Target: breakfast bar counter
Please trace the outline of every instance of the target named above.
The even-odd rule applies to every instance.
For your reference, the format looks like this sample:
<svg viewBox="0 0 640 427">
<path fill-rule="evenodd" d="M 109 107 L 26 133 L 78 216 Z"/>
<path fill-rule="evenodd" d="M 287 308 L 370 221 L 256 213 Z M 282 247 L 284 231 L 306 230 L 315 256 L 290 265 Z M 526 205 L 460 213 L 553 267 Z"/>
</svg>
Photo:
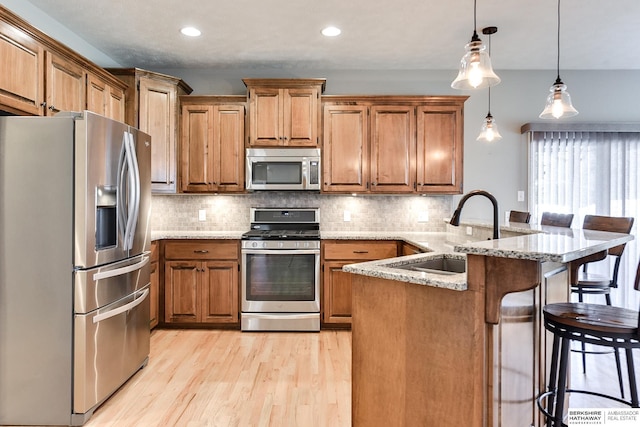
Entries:
<svg viewBox="0 0 640 427">
<path fill-rule="evenodd" d="M 542 425 L 533 399 L 545 386 L 551 344 L 540 321 L 542 307 L 549 302 L 568 301 L 571 278 L 583 261 L 603 258 L 609 249 L 632 239 L 630 235 L 583 230 L 551 228 L 504 239 L 454 244 L 453 251 L 433 252 L 345 266 L 342 270 L 353 273 L 352 354 L 352 425 L 356 427 L 397 426 L 439 426 L 504 427 Z M 442 274 L 407 271 L 396 268 L 401 264 L 435 256 L 466 256 L 466 273 Z"/>
</svg>

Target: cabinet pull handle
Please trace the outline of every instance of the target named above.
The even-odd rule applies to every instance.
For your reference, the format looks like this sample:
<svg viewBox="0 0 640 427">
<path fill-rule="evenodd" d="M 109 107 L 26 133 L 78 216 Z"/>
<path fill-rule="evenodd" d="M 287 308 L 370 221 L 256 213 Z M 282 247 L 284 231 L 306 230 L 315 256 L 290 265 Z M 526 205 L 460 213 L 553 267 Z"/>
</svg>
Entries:
<svg viewBox="0 0 640 427">
<path fill-rule="evenodd" d="M 356 250 L 352 252 L 355 252 L 353 253 L 360 254 L 366 254 L 369 252 L 366 250 Z"/>
<path fill-rule="evenodd" d="M 194 254 L 195 253 L 205 254 L 209 252 L 208 250 L 194 250 Z"/>
</svg>

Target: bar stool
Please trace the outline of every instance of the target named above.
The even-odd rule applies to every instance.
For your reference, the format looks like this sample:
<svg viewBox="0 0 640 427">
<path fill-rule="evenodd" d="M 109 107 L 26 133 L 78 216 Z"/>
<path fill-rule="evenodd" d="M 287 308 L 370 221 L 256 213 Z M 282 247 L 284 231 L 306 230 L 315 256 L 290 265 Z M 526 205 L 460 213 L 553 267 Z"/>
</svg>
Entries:
<svg viewBox="0 0 640 427">
<path fill-rule="evenodd" d="M 574 214 L 563 214 L 559 213 L 543 212 L 540 223 L 540 225 L 543 225 L 559 227 L 570 228 L 573 220 Z"/>
<path fill-rule="evenodd" d="M 588 267 L 589 263 L 585 263 L 576 283 L 572 285 L 571 292 L 577 294 L 579 303 L 584 301 L 584 295 L 591 295 L 595 294 L 604 295 L 606 305 L 611 306 L 611 298 L 610 293 L 612 288 L 617 288 L 618 274 L 622 255 L 624 251 L 626 244 L 621 245 L 608 250 L 608 257 L 614 257 L 614 265 L 611 276 L 608 275 L 596 274 L 588 272 Z M 583 229 L 629 234 L 634 222 L 634 218 L 630 217 L 618 217 L 586 215 L 583 222 Z M 571 350 L 582 353 L 582 357 L 583 373 L 586 373 L 586 354 L 599 354 L 608 353 L 611 351 L 587 351 L 583 341 L 580 350 Z M 624 398 L 624 392 L 619 353 L 614 349 L 619 384 L 622 398 Z"/>
<path fill-rule="evenodd" d="M 525 212 L 512 210 L 510 212 L 509 218 L 509 222 L 529 223 L 531 216 L 529 212 Z"/>
<path fill-rule="evenodd" d="M 546 305 L 543 309 L 545 329 L 554 334 L 550 372 L 546 391 L 537 397 L 537 405 L 546 418 L 547 427 L 567 426 L 563 423 L 564 407 L 566 393 L 583 393 L 613 400 L 635 408 L 640 407 L 634 366 L 632 349 L 640 348 L 640 315 L 639 311 L 599 304 L 577 303 L 556 303 Z M 567 371 L 570 341 L 576 341 L 610 347 L 615 350 L 624 349 L 626 354 L 628 378 L 630 387 L 631 398 L 628 400 L 590 390 L 567 389 Z M 639 261 L 633 289 L 640 291 L 640 263 Z"/>
</svg>

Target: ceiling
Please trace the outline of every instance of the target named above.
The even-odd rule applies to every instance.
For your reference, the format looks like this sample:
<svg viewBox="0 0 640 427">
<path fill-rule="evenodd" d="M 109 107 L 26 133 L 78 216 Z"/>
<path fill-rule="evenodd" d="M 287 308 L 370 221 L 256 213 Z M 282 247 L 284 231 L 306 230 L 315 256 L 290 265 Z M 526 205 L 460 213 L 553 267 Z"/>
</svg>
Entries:
<svg viewBox="0 0 640 427">
<path fill-rule="evenodd" d="M 170 0 L 120 0 L 98 1 L 76 0 L 27 0 L 126 68 L 132 66 L 150 69 L 177 68 L 367 69 L 371 70 L 456 69 L 473 32 L 473 0 L 467 0 Z M 597 70 L 640 70 L 640 57 L 637 44 L 640 39 L 640 0 L 563 0 L 561 8 L 560 69 Z M 477 30 L 484 42 L 490 40 L 480 32 L 485 26 L 498 26 L 498 32 L 491 37 L 491 55 L 494 68 L 520 70 L 555 69 L 557 57 L 557 0 L 478 0 L 477 5 Z M 337 38 L 325 38 L 319 31 L 329 24 L 340 27 L 343 33 Z M 197 26 L 203 35 L 193 39 L 180 34 L 179 29 L 186 25 Z"/>
</svg>

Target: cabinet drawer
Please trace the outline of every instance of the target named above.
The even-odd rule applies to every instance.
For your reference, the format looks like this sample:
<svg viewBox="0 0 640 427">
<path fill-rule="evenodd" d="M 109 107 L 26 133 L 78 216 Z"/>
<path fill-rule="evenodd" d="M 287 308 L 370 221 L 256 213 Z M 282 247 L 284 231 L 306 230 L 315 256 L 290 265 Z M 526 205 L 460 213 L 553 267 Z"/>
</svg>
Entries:
<svg viewBox="0 0 640 427">
<path fill-rule="evenodd" d="M 223 259 L 238 260 L 238 242 L 235 240 L 227 241 L 187 241 L 169 242 L 165 244 L 165 259 Z"/>
<path fill-rule="evenodd" d="M 344 242 L 326 243 L 324 247 L 324 259 L 357 260 L 372 260 L 397 257 L 397 243 L 394 241 L 385 242 L 373 241 L 355 241 L 351 242 Z"/>
</svg>

